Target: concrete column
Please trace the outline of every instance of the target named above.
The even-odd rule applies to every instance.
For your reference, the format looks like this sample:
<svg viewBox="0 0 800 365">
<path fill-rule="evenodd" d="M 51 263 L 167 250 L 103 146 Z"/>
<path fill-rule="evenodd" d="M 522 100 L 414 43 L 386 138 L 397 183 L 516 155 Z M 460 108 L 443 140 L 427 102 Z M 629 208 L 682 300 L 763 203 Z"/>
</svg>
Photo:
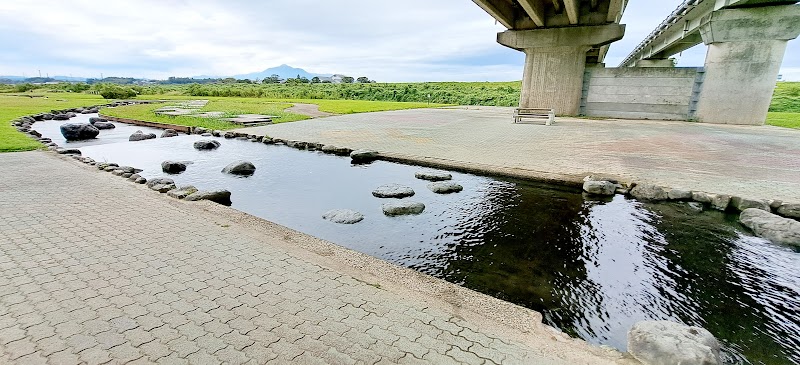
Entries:
<svg viewBox="0 0 800 365">
<path fill-rule="evenodd" d="M 498 43 L 525 52 L 526 58 L 520 101 L 520 107 L 541 108 L 554 108 L 557 115 L 575 115 L 579 113 L 584 71 L 586 66 L 586 53 L 590 48 L 607 44 L 623 38 L 625 25 L 612 24 L 608 25 L 543 29 L 518 31 L 510 30 L 498 34 Z"/>
<path fill-rule="evenodd" d="M 708 48 L 705 64 L 705 78 L 700 95 L 697 111 L 698 121 L 706 123 L 756 125 L 764 125 L 788 41 L 797 37 L 800 32 L 800 5 L 777 5 L 764 7 L 720 10 L 713 13 L 701 27 L 701 35 Z"/>
</svg>

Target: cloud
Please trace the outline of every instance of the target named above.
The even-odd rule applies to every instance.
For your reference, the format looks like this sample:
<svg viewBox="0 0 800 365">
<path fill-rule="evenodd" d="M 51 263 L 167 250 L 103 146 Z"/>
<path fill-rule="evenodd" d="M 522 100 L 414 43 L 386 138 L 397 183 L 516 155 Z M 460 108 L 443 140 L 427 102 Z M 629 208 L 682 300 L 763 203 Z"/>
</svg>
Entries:
<svg viewBox="0 0 800 365">
<path fill-rule="evenodd" d="M 39 69 L 50 74 L 95 76 L 99 74 L 159 78 L 205 74 L 228 75 L 252 72 L 282 64 L 305 68 L 311 72 L 362 75 L 381 81 L 433 81 L 437 80 L 490 81 L 521 79 L 523 55 L 497 44 L 494 35 L 503 29 L 488 15 L 468 0 L 406 0 L 399 2 L 364 0 L 317 1 L 313 0 L 228 1 L 202 0 L 141 0 L 137 1 L 61 0 L 0 1 L 0 74 L 35 74 Z M 632 2 L 624 19 L 628 26 L 626 39 L 612 46 L 608 58 L 608 66 L 614 66 L 681 1 L 666 0 L 657 5 Z"/>
</svg>

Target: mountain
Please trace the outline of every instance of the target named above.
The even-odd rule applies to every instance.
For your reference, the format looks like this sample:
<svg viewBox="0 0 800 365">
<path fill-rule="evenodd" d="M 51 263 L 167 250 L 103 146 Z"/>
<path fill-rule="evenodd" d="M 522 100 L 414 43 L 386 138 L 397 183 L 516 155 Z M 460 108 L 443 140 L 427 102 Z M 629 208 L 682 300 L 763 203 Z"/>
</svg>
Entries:
<svg viewBox="0 0 800 365">
<path fill-rule="evenodd" d="M 319 77 L 329 77 L 329 74 L 316 74 L 310 73 L 300 68 L 295 68 L 285 64 L 277 67 L 269 68 L 259 72 L 231 76 L 235 79 L 242 79 L 261 80 L 274 74 L 276 74 L 280 77 L 285 79 L 289 78 L 304 77 L 310 79 L 316 76 Z"/>
<path fill-rule="evenodd" d="M 26 78 L 25 77 L 19 76 L 0 76 L 0 79 L 5 79 L 15 81 L 22 81 Z"/>
<path fill-rule="evenodd" d="M 10 80 L 16 82 L 24 82 L 27 80 L 32 80 L 32 82 L 38 82 L 40 81 L 38 77 L 9 76 L 0 76 L 0 79 Z M 49 79 L 58 81 L 75 82 L 85 82 L 87 79 L 83 77 L 59 76 L 54 76 Z"/>
</svg>

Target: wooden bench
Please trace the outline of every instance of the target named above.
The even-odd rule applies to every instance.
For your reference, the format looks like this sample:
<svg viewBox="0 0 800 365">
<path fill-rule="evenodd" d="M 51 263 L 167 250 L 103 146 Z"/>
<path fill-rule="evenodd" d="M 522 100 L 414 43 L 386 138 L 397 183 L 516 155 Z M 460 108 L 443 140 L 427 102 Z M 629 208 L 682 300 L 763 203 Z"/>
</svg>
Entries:
<svg viewBox="0 0 800 365">
<path fill-rule="evenodd" d="M 529 119 L 539 121 L 544 121 L 546 125 L 550 125 L 554 122 L 555 114 L 553 109 L 549 108 L 516 108 L 513 115 L 514 119 L 514 123 L 523 123 L 523 119 Z"/>
</svg>

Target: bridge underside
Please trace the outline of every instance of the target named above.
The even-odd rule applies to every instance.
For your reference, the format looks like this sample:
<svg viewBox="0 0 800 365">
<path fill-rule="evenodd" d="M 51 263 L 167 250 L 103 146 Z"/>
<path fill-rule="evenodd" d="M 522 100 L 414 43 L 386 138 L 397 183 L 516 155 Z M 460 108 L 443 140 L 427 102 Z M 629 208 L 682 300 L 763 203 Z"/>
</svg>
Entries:
<svg viewBox="0 0 800 365">
<path fill-rule="evenodd" d="M 579 113 L 584 70 L 587 64 L 601 63 L 605 57 L 609 44 L 622 38 L 625 28 L 619 22 L 627 0 L 472 0 L 509 30 L 498 34 L 498 43 L 525 53 L 526 58 L 520 106 L 534 108 L 541 107 L 554 108 L 558 115 L 575 115 Z"/>
</svg>

